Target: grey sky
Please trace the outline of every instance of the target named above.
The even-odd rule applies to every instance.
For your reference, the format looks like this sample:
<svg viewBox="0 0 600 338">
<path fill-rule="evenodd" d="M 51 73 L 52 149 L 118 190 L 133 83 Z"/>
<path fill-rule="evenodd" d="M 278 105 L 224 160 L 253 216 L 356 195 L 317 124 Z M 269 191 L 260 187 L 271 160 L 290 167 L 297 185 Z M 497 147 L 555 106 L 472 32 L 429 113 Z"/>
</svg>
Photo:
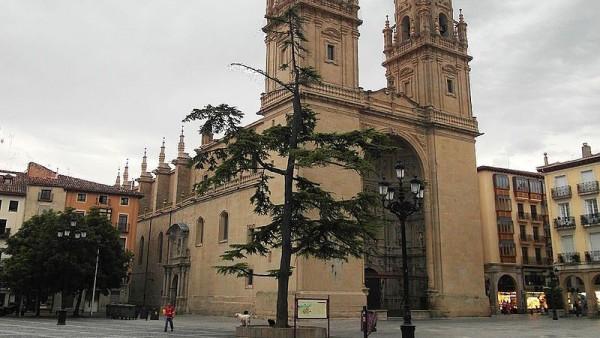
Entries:
<svg viewBox="0 0 600 338">
<path fill-rule="evenodd" d="M 236 61 L 263 67 L 264 63 L 263 24 L 265 0 L 0 0 L 0 169 L 24 170 L 27 161 L 35 161 L 65 173 L 106 183 L 113 183 L 118 168 L 130 157 L 132 176 L 137 176 L 143 148 L 148 146 L 150 167 L 155 168 L 162 136 L 167 137 L 167 158 L 175 157 L 181 120 L 192 108 L 222 102 L 236 105 L 248 113 L 247 122 L 255 120 L 263 81 L 227 66 Z M 478 139 L 478 163 L 530 170 L 541 164 L 543 151 L 549 151 L 552 162 L 579 157 L 581 142 L 589 142 L 595 152 L 600 148 L 597 130 L 600 125 L 600 32 L 595 19 L 600 10 L 600 0 L 454 0 L 454 9 L 462 8 L 469 24 L 470 52 L 475 58 L 472 64 L 473 106 L 484 135 Z M 376 90 L 386 84 L 382 66 L 382 29 L 386 14 L 393 14 L 393 0 L 362 0 L 360 53 L 361 87 Z M 186 125 L 186 144 L 188 151 L 199 144 L 196 125 Z"/>
</svg>

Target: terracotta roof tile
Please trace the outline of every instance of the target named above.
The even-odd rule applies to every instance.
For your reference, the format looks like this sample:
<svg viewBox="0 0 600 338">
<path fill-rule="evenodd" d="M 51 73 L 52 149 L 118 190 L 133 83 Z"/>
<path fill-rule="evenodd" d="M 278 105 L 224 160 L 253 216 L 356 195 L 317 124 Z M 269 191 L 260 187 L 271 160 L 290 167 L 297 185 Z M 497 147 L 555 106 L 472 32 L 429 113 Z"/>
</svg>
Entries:
<svg viewBox="0 0 600 338">
<path fill-rule="evenodd" d="M 11 195 L 26 195 L 26 177 L 24 173 L 15 172 L 9 171 L 5 171 L 0 169 L 0 194 Z"/>
<path fill-rule="evenodd" d="M 61 187 L 68 191 L 93 192 L 120 195 L 124 195 L 142 197 L 143 195 L 138 192 L 125 189 L 118 187 L 106 185 L 73 177 L 64 175 L 58 175 L 52 178 L 38 177 L 28 177 L 27 182 L 28 185 L 38 186 Z"/>
</svg>

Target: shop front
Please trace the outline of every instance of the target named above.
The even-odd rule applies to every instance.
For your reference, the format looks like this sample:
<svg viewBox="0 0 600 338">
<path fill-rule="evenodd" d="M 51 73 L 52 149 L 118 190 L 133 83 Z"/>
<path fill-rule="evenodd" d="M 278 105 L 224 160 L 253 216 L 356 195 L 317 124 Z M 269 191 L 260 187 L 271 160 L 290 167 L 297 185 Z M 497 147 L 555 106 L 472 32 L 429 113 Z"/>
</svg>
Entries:
<svg viewBox="0 0 600 338">
<path fill-rule="evenodd" d="M 518 313 L 519 309 L 519 305 L 518 301 L 517 292 L 516 282 L 514 278 L 508 275 L 503 275 L 500 279 L 498 283 L 498 290 L 497 294 L 498 306 L 498 311 L 503 314 L 511 314 Z"/>
</svg>

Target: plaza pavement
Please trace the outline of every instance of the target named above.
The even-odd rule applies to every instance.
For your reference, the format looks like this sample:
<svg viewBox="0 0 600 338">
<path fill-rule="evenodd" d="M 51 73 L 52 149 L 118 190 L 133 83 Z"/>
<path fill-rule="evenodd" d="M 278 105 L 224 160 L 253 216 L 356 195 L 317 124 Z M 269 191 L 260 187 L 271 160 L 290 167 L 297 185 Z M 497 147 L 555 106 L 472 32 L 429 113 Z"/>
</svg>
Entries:
<svg viewBox="0 0 600 338">
<path fill-rule="evenodd" d="M 76 319 L 68 318 L 66 326 L 57 326 L 55 318 L 24 318 L 6 317 L 0 318 L 0 337 L 68 337 L 72 338 L 89 337 L 115 338 L 120 337 L 233 337 L 233 333 L 238 322 L 232 318 L 186 315 L 175 318 L 175 332 L 163 333 L 164 321 L 126 320 L 111 320 L 103 318 L 82 318 Z M 447 319 L 416 321 L 416 338 L 511 338 L 515 337 L 568 338 L 600 337 L 600 320 L 583 318 L 562 318 L 556 322 L 545 316 L 513 315 L 515 316 L 499 316 L 487 318 Z M 362 338 L 358 320 L 332 320 L 331 332 L 332 338 Z M 379 321 L 378 332 L 372 334 L 370 338 L 401 338 L 400 327 L 401 321 Z M 306 323 L 302 324 L 326 325 L 325 322 Z M 260 320 L 254 320 L 255 325 L 263 322 Z"/>
</svg>

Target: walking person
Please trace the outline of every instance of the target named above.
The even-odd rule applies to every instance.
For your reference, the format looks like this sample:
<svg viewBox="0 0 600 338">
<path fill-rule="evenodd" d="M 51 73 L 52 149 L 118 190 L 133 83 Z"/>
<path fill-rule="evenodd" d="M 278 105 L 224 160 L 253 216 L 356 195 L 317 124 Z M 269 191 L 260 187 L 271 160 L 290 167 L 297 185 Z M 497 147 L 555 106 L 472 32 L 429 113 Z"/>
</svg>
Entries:
<svg viewBox="0 0 600 338">
<path fill-rule="evenodd" d="M 169 302 L 163 310 L 163 314 L 164 314 L 166 318 L 164 332 L 167 332 L 167 328 L 170 323 L 171 332 L 173 332 L 173 320 L 175 313 L 175 309 Z"/>
</svg>

